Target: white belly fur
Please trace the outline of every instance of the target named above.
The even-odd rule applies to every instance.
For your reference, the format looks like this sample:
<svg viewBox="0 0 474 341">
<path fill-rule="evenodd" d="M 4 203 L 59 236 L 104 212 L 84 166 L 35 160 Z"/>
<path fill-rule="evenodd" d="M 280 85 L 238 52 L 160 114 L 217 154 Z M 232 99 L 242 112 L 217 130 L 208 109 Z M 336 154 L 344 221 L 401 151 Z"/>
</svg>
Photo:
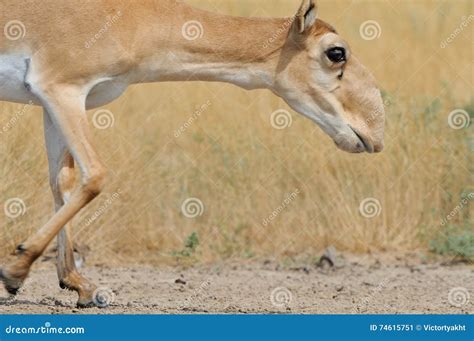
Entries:
<svg viewBox="0 0 474 341">
<path fill-rule="evenodd" d="M 0 100 L 28 104 L 30 101 L 38 105 L 38 102 L 34 95 L 32 94 L 25 88 L 24 81 L 27 70 L 27 65 L 25 61 L 29 56 L 18 54 L 14 54 L 10 55 L 0 54 Z"/>
<path fill-rule="evenodd" d="M 0 101 L 6 101 L 26 104 L 30 102 L 34 104 L 40 105 L 39 100 L 30 92 L 25 88 L 24 81 L 27 70 L 27 65 L 25 61 L 30 56 L 19 54 L 0 54 Z M 125 79 L 120 79 L 108 78 L 106 79 L 99 79 L 93 82 L 86 101 L 86 105 L 87 109 L 95 108 L 106 104 L 118 98 L 126 89 L 129 86 Z"/>
</svg>

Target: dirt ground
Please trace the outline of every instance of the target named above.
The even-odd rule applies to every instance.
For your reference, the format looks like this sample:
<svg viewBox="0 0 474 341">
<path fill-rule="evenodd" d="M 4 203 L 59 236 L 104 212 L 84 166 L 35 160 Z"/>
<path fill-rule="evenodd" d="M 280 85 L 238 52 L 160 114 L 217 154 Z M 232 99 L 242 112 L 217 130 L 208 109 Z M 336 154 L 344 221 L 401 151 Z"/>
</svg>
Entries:
<svg viewBox="0 0 474 341">
<path fill-rule="evenodd" d="M 359 256 L 337 262 L 334 267 L 310 265 L 298 266 L 282 265 L 272 261 L 248 262 L 231 262 L 187 268 L 131 266 L 114 268 L 102 266 L 87 267 L 82 271 L 104 289 L 101 295 L 103 301 L 112 303 L 106 308 L 75 309 L 76 294 L 59 288 L 53 263 L 43 263 L 36 267 L 20 293 L 14 298 L 10 298 L 4 289 L 0 288 L 0 313 L 62 314 L 66 313 L 87 314 L 155 314 L 202 313 L 286 313 L 303 314 L 410 313 L 474 313 L 474 266 L 465 264 L 445 265 L 439 261 L 424 262 L 410 256 L 392 257 Z"/>
</svg>

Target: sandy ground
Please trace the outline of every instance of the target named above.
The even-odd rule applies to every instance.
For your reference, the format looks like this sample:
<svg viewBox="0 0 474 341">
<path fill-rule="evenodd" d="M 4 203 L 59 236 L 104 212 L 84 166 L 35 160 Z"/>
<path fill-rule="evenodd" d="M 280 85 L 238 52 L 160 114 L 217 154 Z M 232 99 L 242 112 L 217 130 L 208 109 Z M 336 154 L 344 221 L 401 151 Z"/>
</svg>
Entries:
<svg viewBox="0 0 474 341">
<path fill-rule="evenodd" d="M 20 293 L 14 298 L 9 298 L 5 290 L 0 288 L 0 313 L 28 313 L 61 314 L 65 313 L 110 314 L 131 313 L 135 314 L 222 313 L 312 313 L 320 314 L 355 313 L 474 313 L 474 267 L 470 265 L 444 265 L 440 262 L 428 262 L 412 261 L 410 257 L 380 260 L 376 257 L 353 257 L 332 267 L 304 266 L 282 266 L 270 261 L 243 263 L 225 263 L 209 266 L 200 266 L 187 269 L 167 267 L 163 268 L 145 267 L 88 267 L 83 270 L 97 284 L 113 290 L 104 290 L 101 295 L 103 300 L 113 300 L 108 308 L 75 309 L 76 294 L 59 288 L 53 264 L 44 263 L 36 267 Z"/>
</svg>

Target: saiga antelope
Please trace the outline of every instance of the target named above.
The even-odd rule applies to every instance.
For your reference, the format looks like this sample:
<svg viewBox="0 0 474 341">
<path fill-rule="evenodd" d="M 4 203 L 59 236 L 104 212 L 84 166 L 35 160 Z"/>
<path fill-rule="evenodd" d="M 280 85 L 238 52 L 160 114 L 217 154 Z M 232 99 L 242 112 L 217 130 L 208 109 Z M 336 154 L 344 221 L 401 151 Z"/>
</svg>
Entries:
<svg viewBox="0 0 474 341">
<path fill-rule="evenodd" d="M 339 148 L 348 152 L 379 152 L 383 149 L 384 108 L 380 92 L 372 75 L 352 54 L 347 42 L 328 24 L 318 18 L 315 0 L 304 0 L 295 16 L 290 18 L 268 19 L 234 17 L 216 14 L 192 8 L 181 1 L 162 0 L 1 0 L 0 23 L 4 28 L 0 41 L 0 100 L 21 103 L 32 103 L 44 107 L 44 128 L 51 184 L 56 210 L 51 219 L 34 234 L 17 247 L 15 258 L 2 268 L 0 276 L 9 293 L 15 294 L 26 278 L 32 265 L 57 234 L 58 238 L 57 270 L 61 287 L 77 291 L 79 307 L 93 306 L 94 284 L 79 273 L 74 264 L 71 238 L 65 226 L 75 215 L 100 193 L 105 181 L 106 171 L 91 141 L 86 110 L 109 103 L 121 95 L 130 84 L 138 83 L 191 80 L 228 82 L 247 89 L 266 88 L 285 100 L 291 108 L 317 123 L 334 141 Z M 199 31 L 197 36 L 188 36 L 188 24 L 194 24 Z M 75 163 L 80 168 L 81 178 L 75 187 L 74 171 Z M 108 17 L 119 18 L 101 31 Z"/>
</svg>

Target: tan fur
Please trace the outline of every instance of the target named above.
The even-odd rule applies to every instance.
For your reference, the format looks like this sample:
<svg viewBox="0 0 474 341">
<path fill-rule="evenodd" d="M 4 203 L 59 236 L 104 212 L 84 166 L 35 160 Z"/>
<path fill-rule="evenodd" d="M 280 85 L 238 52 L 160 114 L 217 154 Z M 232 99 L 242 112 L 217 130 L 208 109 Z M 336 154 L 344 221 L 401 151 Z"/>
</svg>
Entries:
<svg viewBox="0 0 474 341">
<path fill-rule="evenodd" d="M 25 58 L 24 88 L 15 84 L 4 88 L 5 95 L 0 92 L 0 99 L 21 102 L 31 101 L 44 107 L 46 142 L 50 167 L 51 183 L 57 210 L 56 214 L 36 233 L 19 246 L 16 258 L 2 269 L 0 275 L 7 289 L 14 294 L 27 276 L 31 265 L 42 253 L 54 237 L 58 234 L 58 275 L 63 286 L 79 292 L 79 306 L 91 305 L 95 286 L 79 274 L 74 266 L 72 245 L 66 225 L 74 215 L 99 194 L 103 186 L 106 172 L 93 148 L 85 113 L 86 109 L 102 105 L 116 98 L 132 83 L 195 80 L 230 82 L 247 89 L 266 88 L 283 98 L 293 108 L 319 124 L 341 149 L 351 152 L 380 151 L 383 146 L 384 111 L 380 93 L 371 74 L 352 55 L 347 44 L 330 25 L 318 19 L 315 0 L 304 0 L 295 17 L 274 19 L 243 18 L 220 15 L 195 9 L 181 2 L 168 0 L 3 0 L 0 6 L 0 23 L 18 19 L 26 27 L 26 35 L 17 41 L 0 37 L 0 56 Z M 332 65 L 324 52 L 333 45 L 347 48 L 348 60 L 344 65 Z M 202 38 L 184 39 L 182 27 L 190 21 L 198 22 L 203 26 Z M 120 13 L 120 18 L 88 46 L 107 21 Z M 75 188 L 74 163 L 80 167 L 81 176 Z M 344 71 L 343 79 L 336 78 Z M 10 89 L 18 89 L 17 95 Z"/>
</svg>

